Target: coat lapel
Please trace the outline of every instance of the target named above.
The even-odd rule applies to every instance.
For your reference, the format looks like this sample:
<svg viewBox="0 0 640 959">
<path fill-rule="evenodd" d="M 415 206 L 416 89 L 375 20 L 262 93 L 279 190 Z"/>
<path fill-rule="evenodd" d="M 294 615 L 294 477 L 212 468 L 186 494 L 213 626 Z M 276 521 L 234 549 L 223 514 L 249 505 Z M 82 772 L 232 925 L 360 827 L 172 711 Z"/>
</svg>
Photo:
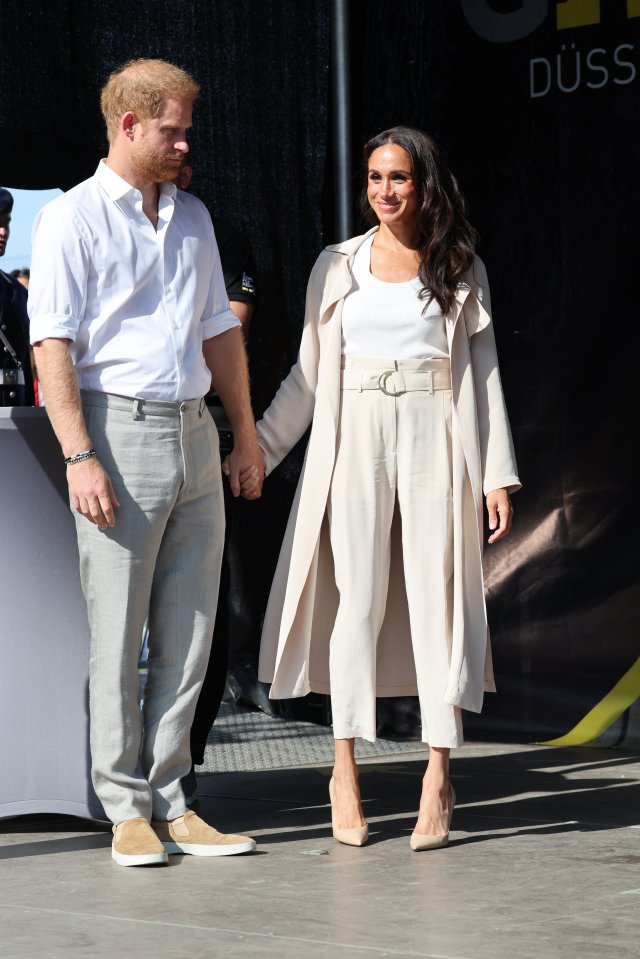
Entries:
<svg viewBox="0 0 640 959">
<path fill-rule="evenodd" d="M 339 260 L 327 276 L 323 292 L 320 311 L 320 324 L 325 323 L 330 317 L 329 312 L 333 306 L 347 295 L 353 283 L 352 266 L 354 255 L 365 240 L 378 230 L 377 225 L 364 234 L 340 243 L 326 247 L 325 253 L 338 256 Z"/>
<path fill-rule="evenodd" d="M 351 259 L 345 255 L 341 255 L 341 259 L 331 272 L 331 282 L 326 284 L 320 307 L 320 327 L 331 318 L 335 304 L 345 297 L 351 288 L 353 281 L 351 273 Z"/>
</svg>

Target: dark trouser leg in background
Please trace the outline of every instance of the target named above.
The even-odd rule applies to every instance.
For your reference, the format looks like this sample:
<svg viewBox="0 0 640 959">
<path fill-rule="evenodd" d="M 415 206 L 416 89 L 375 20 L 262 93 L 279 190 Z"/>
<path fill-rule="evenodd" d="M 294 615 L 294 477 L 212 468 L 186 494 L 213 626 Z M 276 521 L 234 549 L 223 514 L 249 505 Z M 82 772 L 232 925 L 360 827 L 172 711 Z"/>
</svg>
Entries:
<svg viewBox="0 0 640 959">
<path fill-rule="evenodd" d="M 227 539 L 225 535 L 225 544 L 222 562 L 218 603 L 211 651 L 206 674 L 199 696 L 190 736 L 192 764 L 199 765 L 203 763 L 208 734 L 216 718 L 224 694 L 227 671 L 229 632 L 228 595 L 230 581 L 227 554 Z"/>
</svg>

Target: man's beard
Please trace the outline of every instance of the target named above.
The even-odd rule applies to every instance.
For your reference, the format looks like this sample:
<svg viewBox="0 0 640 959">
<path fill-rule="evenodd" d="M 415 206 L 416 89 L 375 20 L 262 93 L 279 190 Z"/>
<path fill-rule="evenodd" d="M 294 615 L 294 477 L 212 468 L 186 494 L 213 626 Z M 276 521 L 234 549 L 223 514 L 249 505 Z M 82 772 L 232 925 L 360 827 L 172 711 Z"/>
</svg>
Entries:
<svg viewBox="0 0 640 959">
<path fill-rule="evenodd" d="M 174 160 L 181 160 L 181 153 L 160 154 L 144 140 L 138 142 L 138 149 L 132 156 L 132 162 L 135 174 L 145 181 L 160 182 L 173 181 L 178 174 L 179 166 Z"/>
</svg>

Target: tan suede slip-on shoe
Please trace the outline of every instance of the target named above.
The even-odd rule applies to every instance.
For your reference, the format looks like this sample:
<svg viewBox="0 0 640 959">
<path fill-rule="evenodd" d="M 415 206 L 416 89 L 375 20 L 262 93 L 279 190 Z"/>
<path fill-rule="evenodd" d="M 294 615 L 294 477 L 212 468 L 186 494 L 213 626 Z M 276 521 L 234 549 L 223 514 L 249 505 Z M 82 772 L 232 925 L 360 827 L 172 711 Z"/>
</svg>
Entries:
<svg viewBox="0 0 640 959">
<path fill-rule="evenodd" d="M 125 821 L 113 827 L 112 858 L 121 866 L 134 866 L 160 864 L 168 864 L 167 852 L 145 818 L 134 818 Z"/>
<path fill-rule="evenodd" d="M 185 813 L 183 822 L 153 822 L 153 827 L 168 853 L 173 854 L 181 853 L 204 857 L 237 855 L 251 851 L 256 848 L 256 841 L 248 837 L 231 834 L 223 834 L 207 824 L 191 810 Z"/>
</svg>

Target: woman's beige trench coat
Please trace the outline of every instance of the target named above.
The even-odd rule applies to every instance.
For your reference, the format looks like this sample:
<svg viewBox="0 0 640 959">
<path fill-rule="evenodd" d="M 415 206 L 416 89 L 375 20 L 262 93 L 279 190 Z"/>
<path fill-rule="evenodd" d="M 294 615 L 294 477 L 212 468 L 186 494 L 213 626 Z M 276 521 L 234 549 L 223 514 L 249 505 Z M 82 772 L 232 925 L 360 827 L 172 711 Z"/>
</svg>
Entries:
<svg viewBox="0 0 640 959">
<path fill-rule="evenodd" d="M 258 426 L 258 441 L 265 453 L 267 473 L 273 470 L 312 423 L 304 465 L 294 499 L 268 603 L 262 636 L 259 679 L 272 683 L 270 695 L 274 698 L 300 697 L 311 691 L 329 693 L 328 647 L 338 603 L 326 517 L 326 510 L 334 464 L 340 400 L 341 317 L 344 298 L 351 288 L 353 256 L 367 234 L 325 249 L 319 256 L 309 279 L 304 327 L 298 358 Z M 453 611 L 449 679 L 445 697 L 448 703 L 479 713 L 485 690 L 494 691 L 482 573 L 483 493 L 503 487 L 513 491 L 520 487 L 499 374 L 485 267 L 478 258 L 458 287 L 455 306 L 446 319 L 451 365 L 453 407 L 452 428 L 454 560 Z M 400 528 L 397 514 L 392 535 L 391 573 L 385 618 L 377 646 L 377 696 L 417 695 L 417 689 L 399 540 Z"/>
</svg>

